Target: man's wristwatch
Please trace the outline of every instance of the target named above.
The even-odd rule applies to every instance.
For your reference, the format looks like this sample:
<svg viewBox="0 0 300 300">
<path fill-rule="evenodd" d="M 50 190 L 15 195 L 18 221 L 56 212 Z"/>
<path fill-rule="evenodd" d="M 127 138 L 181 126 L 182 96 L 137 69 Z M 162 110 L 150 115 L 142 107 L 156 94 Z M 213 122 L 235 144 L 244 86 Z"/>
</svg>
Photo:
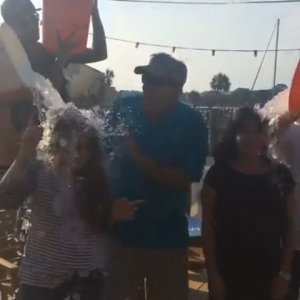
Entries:
<svg viewBox="0 0 300 300">
<path fill-rule="evenodd" d="M 289 282 L 291 279 L 291 274 L 287 272 L 281 271 L 280 271 L 278 275 L 284 279 Z"/>
</svg>

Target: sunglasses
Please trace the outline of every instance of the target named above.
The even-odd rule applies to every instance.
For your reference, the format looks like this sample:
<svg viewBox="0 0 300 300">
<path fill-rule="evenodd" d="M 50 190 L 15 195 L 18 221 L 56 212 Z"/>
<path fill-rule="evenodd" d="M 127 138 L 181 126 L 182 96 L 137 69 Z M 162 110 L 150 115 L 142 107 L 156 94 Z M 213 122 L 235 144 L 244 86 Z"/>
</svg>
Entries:
<svg viewBox="0 0 300 300">
<path fill-rule="evenodd" d="M 32 24 L 32 23 L 39 22 L 40 18 L 39 14 L 36 12 L 34 13 L 24 17 L 23 18 L 18 20 L 18 22 L 19 26 L 25 27 Z"/>
<path fill-rule="evenodd" d="M 142 83 L 145 84 L 153 85 L 158 86 L 167 86 L 165 85 L 177 86 L 178 84 L 173 81 L 169 79 L 165 79 L 159 78 L 155 76 L 148 74 L 143 74 L 142 77 Z"/>
</svg>

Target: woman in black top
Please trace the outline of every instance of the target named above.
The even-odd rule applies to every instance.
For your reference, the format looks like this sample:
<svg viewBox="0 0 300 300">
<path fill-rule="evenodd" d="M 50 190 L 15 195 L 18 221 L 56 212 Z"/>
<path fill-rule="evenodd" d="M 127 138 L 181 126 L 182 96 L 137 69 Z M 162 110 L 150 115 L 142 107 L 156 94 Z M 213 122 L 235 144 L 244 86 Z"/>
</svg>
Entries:
<svg viewBox="0 0 300 300">
<path fill-rule="evenodd" d="M 266 125 L 255 111 L 249 108 L 243 108 L 238 110 L 235 116 L 229 125 L 215 152 L 215 163 L 207 174 L 202 192 L 204 249 L 210 281 L 210 295 L 213 300 L 256 300 L 283 299 L 287 293 L 290 277 L 290 270 L 293 253 L 294 235 L 293 210 L 294 204 L 294 181 L 287 168 L 267 158 L 266 153 L 268 142 Z"/>
</svg>

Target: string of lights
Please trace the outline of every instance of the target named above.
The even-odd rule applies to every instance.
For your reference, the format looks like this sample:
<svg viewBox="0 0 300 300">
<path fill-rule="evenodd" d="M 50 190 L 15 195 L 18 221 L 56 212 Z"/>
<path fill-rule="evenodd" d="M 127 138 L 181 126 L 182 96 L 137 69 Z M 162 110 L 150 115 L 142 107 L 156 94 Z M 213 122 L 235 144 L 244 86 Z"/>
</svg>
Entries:
<svg viewBox="0 0 300 300">
<path fill-rule="evenodd" d="M 135 45 L 136 49 L 140 47 L 141 46 L 152 47 L 170 49 L 174 54 L 176 50 L 188 50 L 192 51 L 211 52 L 212 56 L 215 56 L 217 52 L 226 52 L 247 53 L 253 53 L 255 57 L 259 54 L 257 53 L 274 52 L 276 51 L 281 52 L 300 52 L 300 46 L 299 48 L 295 48 L 277 49 L 279 50 L 273 49 L 252 49 L 254 50 L 248 49 L 238 49 L 208 48 L 192 47 L 174 46 L 163 44 L 150 43 L 142 42 L 138 42 L 131 40 L 124 39 L 112 37 L 110 37 L 108 35 L 107 39 L 113 41 L 131 44 Z"/>
</svg>

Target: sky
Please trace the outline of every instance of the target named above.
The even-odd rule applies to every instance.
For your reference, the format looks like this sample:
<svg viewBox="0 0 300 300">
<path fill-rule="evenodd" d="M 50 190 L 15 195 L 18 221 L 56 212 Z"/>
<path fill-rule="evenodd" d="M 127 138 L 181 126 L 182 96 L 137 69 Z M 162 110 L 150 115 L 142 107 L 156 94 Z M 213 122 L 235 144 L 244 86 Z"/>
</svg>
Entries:
<svg viewBox="0 0 300 300">
<path fill-rule="evenodd" d="M 236 5 L 214 6 L 129 3 L 115 2 L 108 0 L 98 0 L 98 6 L 107 36 L 111 37 L 143 42 L 178 46 L 212 48 L 265 49 L 277 19 L 281 18 L 279 48 L 300 48 L 300 3 L 256 5 Z M 207 52 L 184 50 L 176 50 L 173 55 L 186 63 L 189 71 L 188 80 L 185 87 L 185 91 L 197 90 L 201 92 L 210 89 L 209 83 L 215 74 L 220 72 L 228 74 L 232 84 L 232 90 L 239 87 L 251 88 L 260 63 L 263 53 L 254 58 L 254 53 L 218 53 L 214 56 Z M 141 64 L 147 64 L 150 54 L 164 51 L 170 54 L 173 50 L 142 46 L 136 49 L 134 45 L 108 40 L 108 60 L 93 65 L 97 70 L 104 71 L 108 68 L 115 72 L 114 84 L 118 90 L 141 90 L 141 78 L 133 73 L 134 67 Z M 277 83 L 282 83 L 290 85 L 297 63 L 300 58 L 300 52 L 280 53 L 278 57 L 278 66 Z M 274 53 L 269 53 L 264 64 L 256 85 L 256 89 L 267 89 L 272 87 L 273 77 Z M 42 0 L 32 0 L 37 7 L 42 7 Z M 275 40 L 270 47 L 275 48 Z"/>
</svg>

